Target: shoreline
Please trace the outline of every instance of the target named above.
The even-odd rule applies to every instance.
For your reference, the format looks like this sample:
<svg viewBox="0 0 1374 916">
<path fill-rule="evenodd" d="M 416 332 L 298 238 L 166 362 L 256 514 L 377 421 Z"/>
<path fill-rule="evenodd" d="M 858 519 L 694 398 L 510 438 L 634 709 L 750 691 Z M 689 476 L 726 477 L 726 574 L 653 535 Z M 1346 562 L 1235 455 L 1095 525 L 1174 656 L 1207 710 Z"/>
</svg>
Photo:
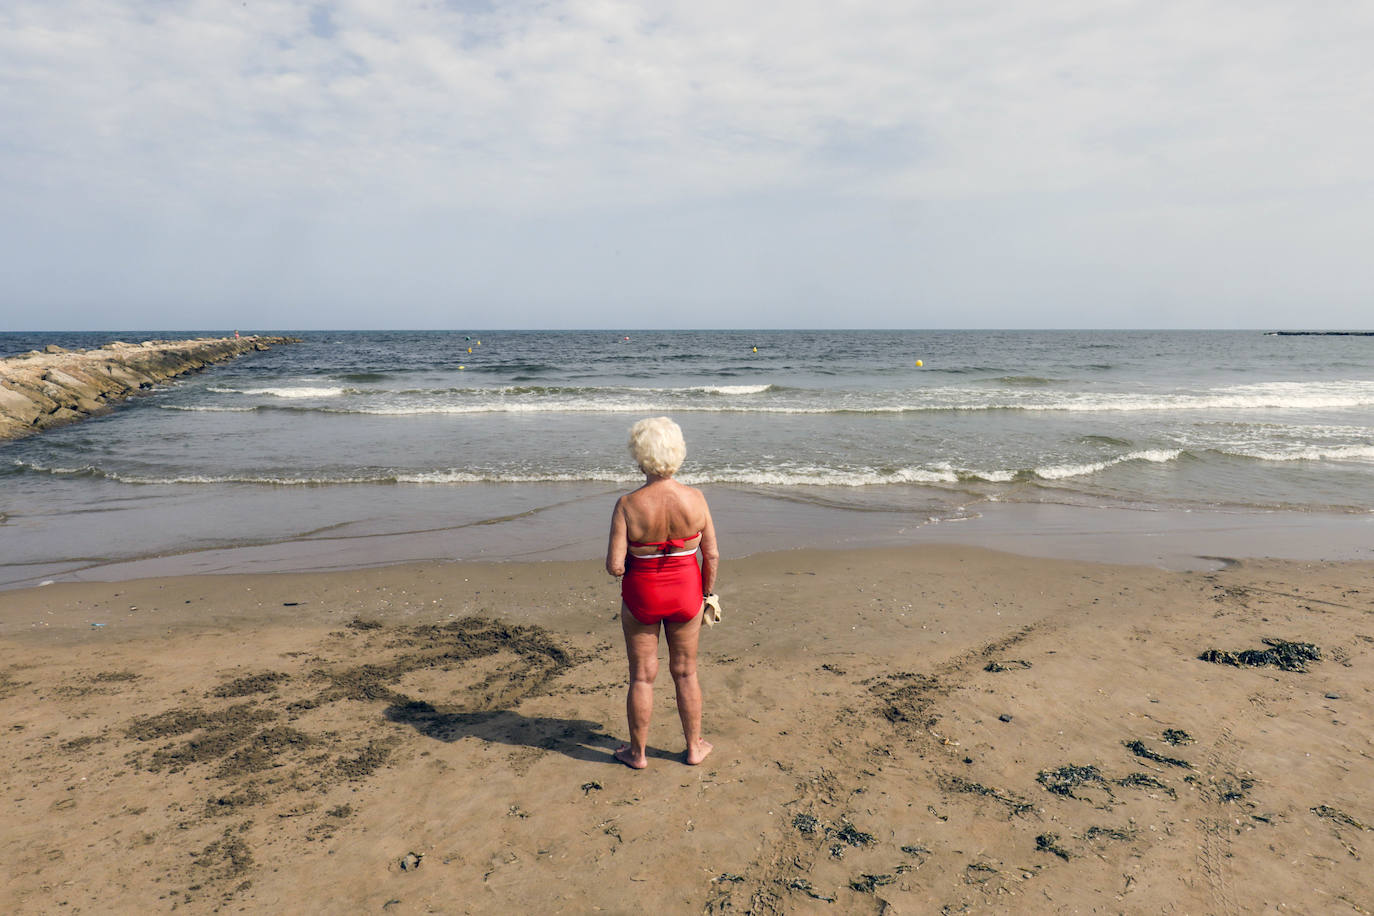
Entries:
<svg viewBox="0 0 1374 916">
<path fill-rule="evenodd" d="M 1197 572 L 1013 556 L 959 545 L 763 552 L 722 564 L 723 623 L 702 635 L 706 733 L 717 749 L 699 768 L 683 765 L 669 677 L 658 678 L 649 770 L 632 772 L 610 758 L 623 733 L 624 663 L 612 582 L 594 561 L 424 563 L 325 573 L 207 576 L 61 584 L 0 594 L 0 709 L 5 716 L 2 858 L 19 864 L 0 880 L 6 911 L 296 909 L 309 899 L 398 912 L 626 912 L 650 894 L 676 912 L 921 912 L 1006 907 L 1025 912 L 1147 909 L 1165 899 L 1184 912 L 1371 907 L 1374 883 L 1363 863 L 1374 851 L 1374 589 L 1374 564 L 1255 560 Z M 1313 643 L 1321 656 L 1299 671 L 1207 663 L 1199 654 L 1262 648 L 1269 638 Z"/>
<path fill-rule="evenodd" d="M 945 544 L 986 548 L 1016 555 L 1188 570 L 1215 570 L 1238 558 L 1344 562 L 1374 559 L 1374 514 L 1111 508 L 1042 503 L 982 503 L 969 516 L 939 519 L 920 512 L 873 512 L 786 501 L 746 491 L 707 487 L 727 560 L 743 558 L 762 551 L 812 549 L 838 550 Z M 363 518 L 299 536 L 101 560 L 18 564 L 0 570 L 0 593 L 50 582 L 114 582 L 147 577 L 343 571 L 428 561 L 443 562 L 484 561 L 505 562 L 595 560 L 605 553 L 600 511 L 617 491 L 588 487 L 540 498 L 545 502 L 504 518 L 466 518 L 410 530 Z"/>
</svg>

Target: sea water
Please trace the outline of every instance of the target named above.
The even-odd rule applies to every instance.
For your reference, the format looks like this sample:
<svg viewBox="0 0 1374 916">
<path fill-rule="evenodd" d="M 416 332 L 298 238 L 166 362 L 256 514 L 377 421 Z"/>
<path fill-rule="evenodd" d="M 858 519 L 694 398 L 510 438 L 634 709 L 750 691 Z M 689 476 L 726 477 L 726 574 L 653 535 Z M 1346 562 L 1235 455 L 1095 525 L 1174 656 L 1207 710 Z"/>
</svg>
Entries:
<svg viewBox="0 0 1374 916">
<path fill-rule="evenodd" d="M 254 354 L 175 381 L 108 414 L 0 447 L 0 584 L 19 584 L 144 557 L 215 554 L 208 570 L 254 568 L 292 543 L 301 568 L 418 558 L 591 556 L 603 541 L 611 498 L 641 480 L 625 451 L 626 430 L 640 416 L 669 415 L 682 424 L 689 446 L 680 479 L 701 487 L 752 547 L 845 544 L 877 531 L 893 537 L 935 524 L 980 520 L 995 506 L 1028 505 L 1131 511 L 1369 518 L 1374 510 L 1374 337 L 1280 336 L 1262 332 L 1030 331 L 469 331 L 298 332 L 303 342 Z M 187 332 L 0 334 L 3 356 L 52 343 L 72 348 L 125 340 L 198 336 Z"/>
</svg>

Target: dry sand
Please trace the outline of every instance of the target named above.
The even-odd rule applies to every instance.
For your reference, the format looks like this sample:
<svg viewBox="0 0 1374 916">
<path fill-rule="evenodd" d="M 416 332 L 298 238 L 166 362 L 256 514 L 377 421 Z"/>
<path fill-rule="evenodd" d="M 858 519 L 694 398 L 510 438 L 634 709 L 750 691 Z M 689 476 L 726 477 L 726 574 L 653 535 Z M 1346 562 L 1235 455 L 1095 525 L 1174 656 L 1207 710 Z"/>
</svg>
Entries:
<svg viewBox="0 0 1374 916">
<path fill-rule="evenodd" d="M 624 665 L 614 585 L 594 563 L 412 565 L 329 574 L 218 576 L 55 586 L 0 594 L 0 708 L 4 711 L 0 907 L 5 912 L 636 913 L 957 913 L 964 912 L 1237 913 L 1370 913 L 1374 908 L 1374 566 L 1262 561 L 1191 573 L 1031 559 L 954 546 L 834 552 L 790 551 L 726 563 L 721 578 L 725 623 L 704 633 L 701 671 L 712 756 L 700 767 L 685 767 L 666 667 L 659 681 L 649 770 L 634 772 L 611 760 L 623 734 Z M 1302 671 L 1208 663 L 1203 651 L 1264 649 L 1263 638 L 1313 643 L 1321 654 Z"/>
</svg>

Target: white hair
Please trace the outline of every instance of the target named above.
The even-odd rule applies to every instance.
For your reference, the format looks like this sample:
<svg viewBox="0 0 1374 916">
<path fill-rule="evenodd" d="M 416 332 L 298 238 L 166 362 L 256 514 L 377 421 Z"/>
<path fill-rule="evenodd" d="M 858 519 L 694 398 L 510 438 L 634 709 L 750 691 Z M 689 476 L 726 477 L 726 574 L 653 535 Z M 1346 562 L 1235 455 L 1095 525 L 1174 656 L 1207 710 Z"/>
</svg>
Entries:
<svg viewBox="0 0 1374 916">
<path fill-rule="evenodd" d="M 668 417 L 645 418 L 635 423 L 630 430 L 628 446 L 630 454 L 643 472 L 659 477 L 670 477 L 679 469 L 686 457 L 686 447 L 681 428 Z"/>
</svg>

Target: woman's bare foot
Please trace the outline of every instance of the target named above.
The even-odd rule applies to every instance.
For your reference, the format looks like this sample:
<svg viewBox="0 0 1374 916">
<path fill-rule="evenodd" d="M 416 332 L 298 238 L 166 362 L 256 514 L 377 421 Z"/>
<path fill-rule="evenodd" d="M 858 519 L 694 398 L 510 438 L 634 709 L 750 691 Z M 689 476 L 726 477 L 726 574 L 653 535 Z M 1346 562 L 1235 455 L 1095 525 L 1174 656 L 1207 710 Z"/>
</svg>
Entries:
<svg viewBox="0 0 1374 916">
<path fill-rule="evenodd" d="M 637 757 L 633 754 L 629 745 L 623 745 L 613 752 L 615 758 L 629 767 L 633 769 L 642 769 L 648 766 L 647 755 L 642 754 Z"/>
<path fill-rule="evenodd" d="M 713 745 L 705 740 L 699 740 L 694 748 L 688 748 L 685 755 L 685 762 L 689 765 L 697 765 L 704 761 L 713 749 Z"/>
</svg>

